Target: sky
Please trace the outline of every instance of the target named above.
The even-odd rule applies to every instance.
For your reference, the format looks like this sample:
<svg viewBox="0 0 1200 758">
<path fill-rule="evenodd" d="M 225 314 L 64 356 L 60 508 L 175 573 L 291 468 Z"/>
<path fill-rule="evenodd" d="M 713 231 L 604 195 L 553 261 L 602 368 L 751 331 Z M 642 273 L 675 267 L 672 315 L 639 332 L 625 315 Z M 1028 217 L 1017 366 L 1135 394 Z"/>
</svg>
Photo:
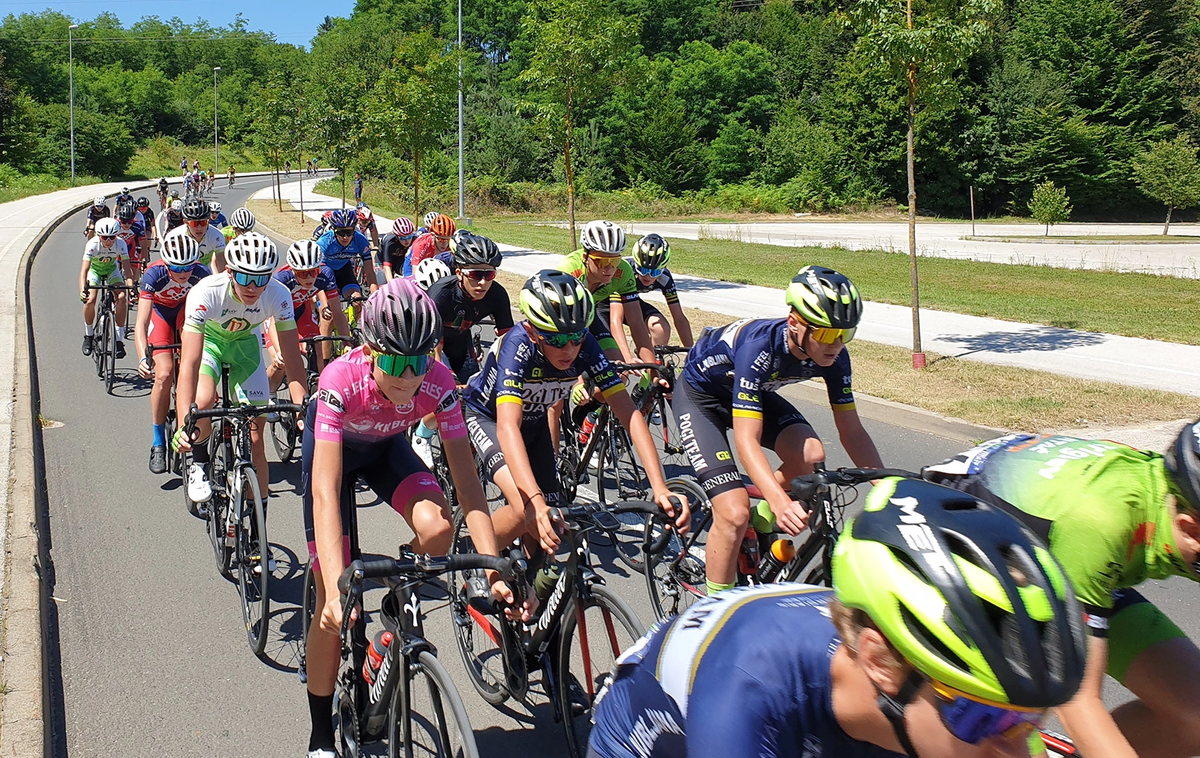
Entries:
<svg viewBox="0 0 1200 758">
<path fill-rule="evenodd" d="M 1 0 L 0 15 L 40 12 L 48 9 L 61 12 L 78 20 L 91 20 L 104 10 L 115 13 L 126 27 L 146 16 L 156 15 L 165 20 L 177 16 L 185 22 L 194 22 L 199 16 L 215 26 L 224 26 L 232 22 L 239 11 L 247 20 L 249 29 L 273 33 L 280 42 L 307 46 L 325 16 L 349 16 L 354 6 L 354 0 L 244 0 L 238 2 L 231 0 L 153 0 L 50 0 Z"/>
</svg>

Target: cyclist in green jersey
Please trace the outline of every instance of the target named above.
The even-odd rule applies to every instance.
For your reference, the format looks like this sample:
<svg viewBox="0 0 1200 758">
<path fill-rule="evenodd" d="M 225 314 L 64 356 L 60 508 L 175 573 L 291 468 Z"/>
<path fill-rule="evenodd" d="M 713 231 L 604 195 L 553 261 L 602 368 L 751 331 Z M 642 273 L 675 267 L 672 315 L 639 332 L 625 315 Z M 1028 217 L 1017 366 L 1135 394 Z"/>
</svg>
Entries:
<svg viewBox="0 0 1200 758">
<path fill-rule="evenodd" d="M 1063 436 L 1016 435 L 993 440 L 925 471 L 926 478 L 948 484 L 1007 510 L 1046 540 L 1079 594 L 1091 634 L 1087 671 L 1081 691 L 1071 703 L 1058 709 L 1060 718 L 1082 755 L 1090 756 L 1200 756 L 1200 649 L 1161 611 L 1133 588 L 1145 581 L 1177 575 L 1200 580 L 1200 421 L 1185 428 L 1165 456 L 1106 441 L 1085 440 Z M 1108 712 L 1100 696 L 1105 672 L 1121 682 L 1139 698 Z"/>
</svg>

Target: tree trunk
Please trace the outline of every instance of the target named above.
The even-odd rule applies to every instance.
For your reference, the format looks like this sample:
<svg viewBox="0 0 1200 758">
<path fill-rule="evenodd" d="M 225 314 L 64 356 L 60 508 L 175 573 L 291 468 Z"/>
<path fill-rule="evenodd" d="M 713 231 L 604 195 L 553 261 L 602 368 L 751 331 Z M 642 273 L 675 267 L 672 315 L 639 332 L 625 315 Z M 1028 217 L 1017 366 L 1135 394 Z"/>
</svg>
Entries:
<svg viewBox="0 0 1200 758">
<path fill-rule="evenodd" d="M 913 332 L 913 368 L 924 368 L 924 362 L 920 326 L 920 308 L 916 232 L 917 195 L 915 181 L 915 123 L 916 65 L 910 62 L 908 73 L 909 86 L 908 97 L 907 143 L 908 214 L 912 318 Z M 911 17 L 911 0 L 910 1 L 910 19 Z"/>
<path fill-rule="evenodd" d="M 342 207 L 345 208 L 346 206 L 346 202 L 345 198 L 346 194 L 346 187 L 345 168 L 343 165 L 341 168 L 341 197 Z"/>
<path fill-rule="evenodd" d="M 564 165 L 568 188 L 568 205 L 569 227 L 572 251 L 576 248 L 577 240 L 575 217 L 575 194 L 570 150 L 572 137 L 571 104 L 571 99 L 568 95 L 566 107 L 566 137 L 564 145 Z"/>
<path fill-rule="evenodd" d="M 1044 236 L 1048 237 L 1050 225 L 1048 222 L 1045 226 L 1045 231 Z"/>
<path fill-rule="evenodd" d="M 1167 215 L 1164 227 L 1163 234 L 1164 236 L 1168 235 L 1169 231 L 1169 227 L 1173 208 L 1171 205 L 1168 205 Z"/>
<path fill-rule="evenodd" d="M 419 197 L 420 151 L 414 152 L 414 218 L 421 220 Z"/>
</svg>

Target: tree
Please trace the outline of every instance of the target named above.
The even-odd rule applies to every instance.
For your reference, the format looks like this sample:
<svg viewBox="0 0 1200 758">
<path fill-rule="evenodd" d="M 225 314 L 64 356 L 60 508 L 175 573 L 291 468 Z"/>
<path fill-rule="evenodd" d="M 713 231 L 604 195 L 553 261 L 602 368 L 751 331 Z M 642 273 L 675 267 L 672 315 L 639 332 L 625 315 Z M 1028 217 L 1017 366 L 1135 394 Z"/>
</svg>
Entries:
<svg viewBox="0 0 1200 758">
<path fill-rule="evenodd" d="M 638 32 L 636 22 L 611 12 L 606 0 L 531 0 L 529 10 L 522 21 L 522 36 L 532 51 L 528 65 L 518 78 L 538 97 L 544 98 L 541 114 L 544 119 L 555 124 L 555 133 L 561 129 L 565 176 L 567 181 L 569 226 L 572 246 L 576 244 L 575 203 L 575 181 L 571 159 L 574 123 L 580 112 L 616 84 L 626 65 Z"/>
<path fill-rule="evenodd" d="M 376 137 L 413 161 L 414 217 L 421 218 L 420 195 L 420 170 L 422 153 L 441 147 L 443 134 L 450 130 L 456 122 L 459 52 L 437 39 L 427 30 L 408 35 L 397 47 L 392 67 L 383 72 L 378 85 L 378 95 L 368 107 L 369 128 Z"/>
<path fill-rule="evenodd" d="M 1179 135 L 1174 140 L 1157 142 L 1133 160 L 1134 179 L 1144 193 L 1168 207 L 1162 235 L 1168 235 L 1173 208 L 1185 209 L 1200 204 L 1200 162 L 1195 145 L 1184 135 Z"/>
<path fill-rule="evenodd" d="M 1051 181 L 1045 181 L 1034 188 L 1028 207 L 1035 220 L 1044 224 L 1046 228 L 1045 235 L 1048 236 L 1050 225 L 1065 222 L 1069 217 L 1072 210 L 1065 188 L 1058 187 Z"/>
<path fill-rule="evenodd" d="M 907 162 L 909 241 L 913 326 L 913 363 L 916 368 L 924 367 L 925 361 L 921 346 L 916 238 L 915 127 L 918 99 L 927 107 L 939 107 L 953 98 L 949 85 L 954 75 L 980 45 L 988 28 L 988 17 L 1000 9 L 998 0 L 908 0 L 903 4 L 890 0 L 858 0 L 846 18 L 861 34 L 856 44 L 856 51 L 873 59 L 896 75 L 903 75 L 907 85 Z"/>
</svg>

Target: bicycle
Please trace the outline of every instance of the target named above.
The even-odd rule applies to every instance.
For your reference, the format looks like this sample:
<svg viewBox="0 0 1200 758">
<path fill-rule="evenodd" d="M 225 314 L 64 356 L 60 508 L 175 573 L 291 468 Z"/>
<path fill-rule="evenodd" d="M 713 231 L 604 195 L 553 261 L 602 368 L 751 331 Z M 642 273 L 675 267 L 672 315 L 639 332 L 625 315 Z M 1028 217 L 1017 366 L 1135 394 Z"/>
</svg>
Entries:
<svg viewBox="0 0 1200 758">
<path fill-rule="evenodd" d="M 528 625 L 509 619 L 481 595 L 482 587 L 470 598 L 467 572 L 459 572 L 449 580 L 451 617 L 457 646 L 473 685 L 486 702 L 498 706 L 510 697 L 522 701 L 529 695 L 529 670 L 541 668 L 543 687 L 552 704 L 554 720 L 564 722 L 570 755 L 582 757 L 586 754 L 592 706 L 614 669 L 617 658 L 643 635 L 644 630 L 634 611 L 620 596 L 605 586 L 603 578 L 593 570 L 587 534 L 595 530 L 610 531 L 619 527 L 614 514 L 639 513 L 646 517 L 658 512 L 658 506 L 649 502 L 626 502 L 605 507 L 598 504 L 576 505 L 554 509 L 553 518 L 566 527 L 562 545 L 569 555 L 548 596 L 544 598 L 537 619 Z M 462 518 L 456 520 L 453 550 L 461 554 L 472 549 Z M 517 599 L 526 597 L 527 580 L 519 570 L 513 591 Z M 534 564 L 546 555 L 539 553 L 538 559 L 530 562 L 529 574 L 538 569 Z M 601 645 L 593 649 L 589 640 L 602 640 Z"/>
<path fill-rule="evenodd" d="M 289 463 L 294 459 L 296 447 L 302 439 L 302 432 L 297 415 L 284 413 L 269 419 L 272 442 L 280 462 Z M 334 335 L 329 336 L 320 335 L 312 337 L 303 338 L 298 341 L 305 347 L 305 362 L 307 394 L 311 397 L 315 395 L 319 378 L 318 364 L 316 352 L 316 345 L 323 342 L 344 343 L 352 342 L 351 338 Z M 285 403 L 290 402 L 290 394 L 286 382 L 276 389 L 276 397 Z"/>
<path fill-rule="evenodd" d="M 262 656 L 266 646 L 270 607 L 269 586 L 270 572 L 269 567 L 270 549 L 265 522 L 265 499 L 260 491 L 257 474 L 252 458 L 251 425 L 255 417 L 269 413 L 303 413 L 304 406 L 276 403 L 260 406 L 232 404 L 229 383 L 229 364 L 222 364 L 220 403 L 212 409 L 200 410 L 193 404 L 184 422 L 187 436 L 192 437 L 196 421 L 206 418 L 212 419 L 212 433 L 209 439 L 215 443 L 207 469 L 212 492 L 206 511 L 208 530 L 218 570 L 223 577 L 232 580 L 235 572 L 249 644 L 256 656 Z M 191 511 L 193 506 L 184 486 L 184 496 Z M 190 456 L 186 456 L 183 470 L 190 468 Z"/>
<path fill-rule="evenodd" d="M 115 344 L 117 340 L 116 307 L 115 291 L 133 291 L 137 288 L 122 284 L 93 284 L 85 282 L 84 295 L 93 289 L 101 291 L 97 303 L 96 320 L 92 339 L 93 345 L 92 356 L 96 366 L 97 377 L 104 381 L 106 392 L 111 395 L 115 379 L 115 371 L 116 361 Z"/>
<path fill-rule="evenodd" d="M 809 505 L 808 536 L 798 543 L 782 533 L 759 534 L 749 525 L 738 553 L 736 580 L 738 585 L 758 584 L 767 581 L 799 582 L 830 586 L 833 550 L 842 527 L 845 510 L 857 497 L 856 485 L 889 476 L 920 477 L 915 473 L 897 469 L 844 468 L 829 470 L 819 463 L 813 473 L 796 477 L 791 482 L 792 497 Z M 662 549 L 648 556 L 649 566 L 645 573 L 648 593 L 657 618 L 661 620 L 680 613 L 707 595 L 705 557 L 707 534 L 713 518 L 711 502 L 699 484 L 692 477 L 677 477 L 667 481 L 668 489 L 687 498 L 691 511 L 691 529 L 683 539 L 675 534 L 669 524 L 647 518 L 643 543 L 661 545 Z M 794 549 L 792 557 L 772 576 L 762 576 L 763 560 L 777 540 L 788 540 Z M 756 486 L 746 484 L 751 499 L 759 499 L 763 496 Z"/>
<path fill-rule="evenodd" d="M 173 377 L 170 401 L 165 421 L 166 428 L 172 430 L 176 428 L 177 416 L 175 405 L 176 392 L 178 385 L 181 342 L 161 345 L 147 345 L 146 358 L 153 368 L 153 354 L 158 351 L 171 350 L 173 354 Z M 181 457 L 169 443 L 166 447 L 167 461 L 167 470 L 182 475 L 179 465 Z M 195 516 L 199 513 L 195 508 L 194 504 L 188 501 L 190 514 Z"/>
<path fill-rule="evenodd" d="M 455 571 L 492 570 L 512 574 L 511 561 L 492 556 L 462 555 L 434 557 L 403 554 L 399 558 L 377 557 L 355 559 L 339 578 L 338 585 L 343 597 L 343 619 L 340 636 L 342 664 L 339 671 L 335 696 L 342 758 L 358 758 L 365 743 L 386 739 L 389 756 L 413 756 L 414 749 L 449 758 L 477 758 L 478 750 L 464 704 L 446 670 L 436 656 L 436 649 L 424 637 L 419 587 L 432 578 Z M 363 674 L 368 648 L 365 617 L 351 627 L 351 612 L 362 599 L 365 579 L 382 579 L 388 588 L 378 610 L 384 629 L 394 636 L 369 688 Z M 424 678 L 429 702 L 417 704 L 420 688 L 414 685 Z"/>
</svg>

